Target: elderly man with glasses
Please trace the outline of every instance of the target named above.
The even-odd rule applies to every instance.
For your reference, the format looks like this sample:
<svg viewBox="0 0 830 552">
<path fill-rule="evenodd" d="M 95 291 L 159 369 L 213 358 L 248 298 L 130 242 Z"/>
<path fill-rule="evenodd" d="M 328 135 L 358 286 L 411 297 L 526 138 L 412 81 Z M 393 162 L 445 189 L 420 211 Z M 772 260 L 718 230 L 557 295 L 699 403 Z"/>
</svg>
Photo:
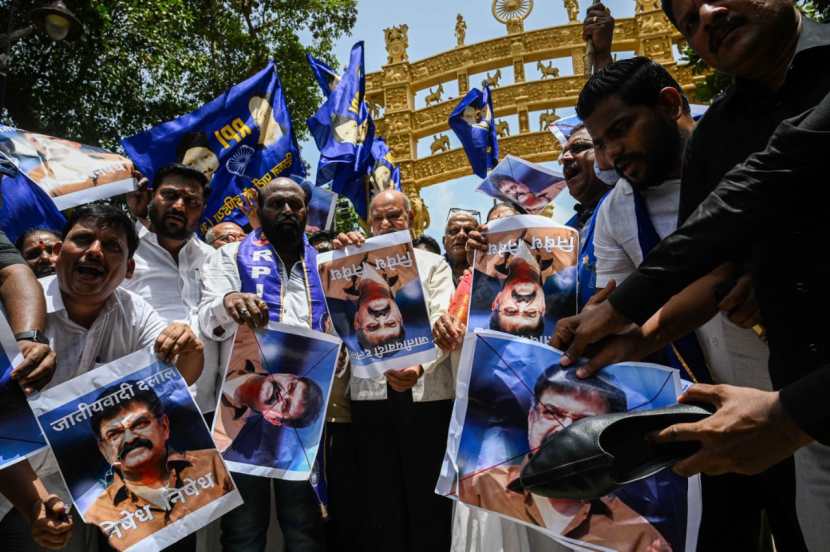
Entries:
<svg viewBox="0 0 830 552">
<path fill-rule="evenodd" d="M 453 283 L 457 286 L 464 273 L 470 266 L 467 255 L 466 244 L 470 232 L 478 229 L 480 224 L 480 212 L 456 208 L 449 209 L 443 242 L 445 253 L 445 257 L 452 270 L 453 276 Z"/>
</svg>

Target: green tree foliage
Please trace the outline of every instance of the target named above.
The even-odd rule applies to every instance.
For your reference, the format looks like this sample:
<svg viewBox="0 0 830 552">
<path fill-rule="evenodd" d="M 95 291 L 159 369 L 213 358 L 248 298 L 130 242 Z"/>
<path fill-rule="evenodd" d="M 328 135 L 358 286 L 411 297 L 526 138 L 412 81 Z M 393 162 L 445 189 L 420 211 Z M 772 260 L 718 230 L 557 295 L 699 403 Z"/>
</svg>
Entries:
<svg viewBox="0 0 830 552">
<path fill-rule="evenodd" d="M 708 66 L 688 45 L 682 52 L 687 61 L 692 67 L 693 73 L 698 74 L 709 73 L 696 89 L 695 94 L 697 100 L 708 103 L 729 86 L 733 81 L 732 77 L 716 70 L 712 71 Z M 821 22 L 830 22 L 830 0 L 800 0 L 798 4 L 803 13 L 812 19 Z"/>
<path fill-rule="evenodd" d="M 335 41 L 350 32 L 356 17 L 356 0 L 66 0 L 67 5 L 84 24 L 84 36 L 73 43 L 53 43 L 40 32 L 20 41 L 12 48 L 6 102 L 11 121 L 15 126 L 113 148 L 121 138 L 194 109 L 264 67 L 270 59 L 275 59 L 299 139 L 306 134 L 305 121 L 320 104 L 321 95 L 305 60 L 306 51 L 335 65 L 331 52 Z M 27 24 L 29 10 L 44 2 L 33 0 L 0 0 L 0 21 L 6 23 L 13 7 L 15 29 Z"/>
</svg>

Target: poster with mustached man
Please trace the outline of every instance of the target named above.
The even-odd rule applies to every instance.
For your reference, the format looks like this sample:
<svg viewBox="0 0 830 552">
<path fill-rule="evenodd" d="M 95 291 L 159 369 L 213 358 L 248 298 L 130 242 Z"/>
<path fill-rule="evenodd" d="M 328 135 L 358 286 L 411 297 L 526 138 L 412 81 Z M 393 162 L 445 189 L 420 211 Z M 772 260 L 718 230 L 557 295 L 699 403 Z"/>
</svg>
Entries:
<svg viewBox="0 0 830 552">
<path fill-rule="evenodd" d="M 110 545 L 120 551 L 159 551 L 169 546 L 242 504 L 242 500 L 184 380 L 174 366 L 159 361 L 153 353 L 146 349 L 102 366 L 33 396 L 29 403 L 51 448 L 73 503 L 84 522 L 96 525 L 107 537 Z"/>
<path fill-rule="evenodd" d="M 478 252 L 475 259 L 468 329 L 486 328 L 547 343 L 558 320 L 576 314 L 577 264 L 579 249 L 579 235 L 576 230 L 560 225 L 545 217 L 530 215 L 519 215 L 491 222 L 488 226 L 488 249 L 486 253 Z"/>
<path fill-rule="evenodd" d="M 352 246 L 318 255 L 318 267 L 331 319 L 335 329 L 349 351 L 353 376 L 361 378 L 374 378 L 389 370 L 396 370 L 428 362 L 436 357 L 437 353 L 432 338 L 430 321 L 409 230 L 372 237 L 361 246 Z"/>
</svg>

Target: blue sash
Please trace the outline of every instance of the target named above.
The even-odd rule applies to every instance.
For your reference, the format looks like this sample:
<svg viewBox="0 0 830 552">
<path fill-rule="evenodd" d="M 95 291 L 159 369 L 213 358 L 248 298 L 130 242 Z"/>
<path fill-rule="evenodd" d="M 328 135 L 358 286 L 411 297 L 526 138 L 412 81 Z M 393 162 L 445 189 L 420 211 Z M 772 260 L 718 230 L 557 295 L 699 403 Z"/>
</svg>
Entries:
<svg viewBox="0 0 830 552">
<path fill-rule="evenodd" d="M 241 242 L 237 256 L 237 264 L 242 284 L 240 291 L 259 295 L 268 305 L 270 321 L 279 322 L 283 319 L 283 289 L 276 251 L 272 247 L 260 228 L 251 233 Z M 312 329 L 324 332 L 328 315 L 322 284 L 317 269 L 317 252 L 303 236 L 304 256 L 301 260 L 307 284 L 306 291 L 311 318 L 309 322 Z M 291 267 L 285 267 L 290 271 Z"/>
<path fill-rule="evenodd" d="M 660 351 L 654 354 L 654 361 L 672 366 L 680 371 L 681 377 L 696 383 L 713 383 L 702 350 L 695 334 L 691 333 L 680 338 Z M 637 190 L 633 188 L 633 194 L 639 243 L 644 259 L 648 256 L 649 252 L 661 241 L 650 217 L 645 201 Z"/>
<path fill-rule="evenodd" d="M 577 275 L 578 287 L 578 311 L 582 310 L 589 300 L 597 292 L 596 283 L 596 259 L 593 240 L 597 215 L 602 204 L 608 193 L 606 193 L 599 201 L 584 228 L 580 233 L 581 244 L 578 262 L 578 271 Z M 579 215 L 577 214 L 566 223 L 567 226 L 575 228 L 576 221 Z"/>
<path fill-rule="evenodd" d="M 270 321 L 279 322 L 283 319 L 284 296 L 281 275 L 275 251 L 260 227 L 250 234 L 241 242 L 237 256 L 237 265 L 241 280 L 241 291 L 247 293 L 255 293 L 268 304 Z M 328 317 L 328 313 L 321 281 L 317 269 L 317 251 L 308 243 L 307 236 L 303 235 L 304 256 L 301 260 L 307 285 L 306 294 L 311 318 L 309 322 L 312 329 L 324 332 Z M 309 481 L 320 505 L 322 517 L 326 519 L 328 499 L 324 469 L 325 431 L 320 444 L 320 451 L 312 468 L 312 475 Z M 285 267 L 290 271 L 292 267 Z"/>
</svg>

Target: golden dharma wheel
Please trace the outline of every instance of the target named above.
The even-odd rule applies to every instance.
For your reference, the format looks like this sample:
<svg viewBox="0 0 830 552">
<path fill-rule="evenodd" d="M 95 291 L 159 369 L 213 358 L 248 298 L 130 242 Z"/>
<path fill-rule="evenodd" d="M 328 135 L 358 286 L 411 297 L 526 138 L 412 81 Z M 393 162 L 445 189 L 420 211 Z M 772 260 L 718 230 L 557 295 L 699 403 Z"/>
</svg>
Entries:
<svg viewBox="0 0 830 552">
<path fill-rule="evenodd" d="M 533 9 L 533 0 L 493 0 L 492 7 L 492 12 L 495 18 L 500 22 L 506 24 L 510 21 L 518 20 L 520 21 L 526 19 Z"/>
</svg>

